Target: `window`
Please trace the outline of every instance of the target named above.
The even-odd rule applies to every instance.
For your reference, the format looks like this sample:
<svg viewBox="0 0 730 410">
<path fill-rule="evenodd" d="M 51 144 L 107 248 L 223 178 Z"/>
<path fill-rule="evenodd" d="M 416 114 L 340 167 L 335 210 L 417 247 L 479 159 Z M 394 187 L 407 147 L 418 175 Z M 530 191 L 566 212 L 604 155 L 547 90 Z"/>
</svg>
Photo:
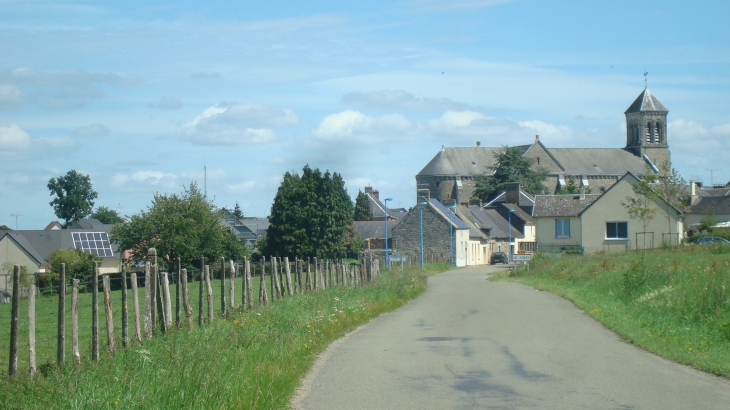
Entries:
<svg viewBox="0 0 730 410">
<path fill-rule="evenodd" d="M 628 239 L 628 229 L 627 222 L 606 222 L 606 239 Z"/>
<path fill-rule="evenodd" d="M 570 219 L 556 219 L 556 225 L 555 229 L 557 238 L 570 238 Z"/>
</svg>

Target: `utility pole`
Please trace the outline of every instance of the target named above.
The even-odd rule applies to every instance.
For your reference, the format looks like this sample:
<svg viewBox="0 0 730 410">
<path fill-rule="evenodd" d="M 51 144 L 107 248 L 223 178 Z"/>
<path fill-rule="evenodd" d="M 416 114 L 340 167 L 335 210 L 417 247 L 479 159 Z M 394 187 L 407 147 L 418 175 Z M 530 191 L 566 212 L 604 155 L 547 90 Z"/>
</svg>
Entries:
<svg viewBox="0 0 730 410">
<path fill-rule="evenodd" d="M 16 232 L 18 229 L 18 218 L 26 215 L 15 214 L 11 214 L 11 217 L 14 217 L 16 222 L 15 227 Z"/>
<path fill-rule="evenodd" d="M 711 173 L 711 187 L 715 188 L 714 187 L 714 179 L 713 172 L 715 171 L 719 171 L 723 169 L 709 169 Z"/>
</svg>

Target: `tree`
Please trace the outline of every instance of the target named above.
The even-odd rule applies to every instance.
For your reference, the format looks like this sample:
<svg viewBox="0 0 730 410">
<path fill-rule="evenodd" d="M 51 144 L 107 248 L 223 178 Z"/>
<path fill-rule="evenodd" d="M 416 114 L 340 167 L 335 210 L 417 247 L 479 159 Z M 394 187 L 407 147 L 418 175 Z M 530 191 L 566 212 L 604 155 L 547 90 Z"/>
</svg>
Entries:
<svg viewBox="0 0 730 410">
<path fill-rule="evenodd" d="M 89 176 L 81 174 L 74 170 L 70 170 L 66 175 L 56 178 L 51 178 L 48 183 L 47 187 L 55 197 L 50 203 L 54 210 L 56 216 L 65 221 L 64 228 L 70 223 L 86 217 L 91 213 L 97 194 L 93 189 Z"/>
<path fill-rule="evenodd" d="M 658 174 L 653 179 L 654 183 L 652 187 L 658 194 L 670 204 L 676 208 L 681 209 L 687 204 L 688 200 L 685 189 L 686 182 L 677 171 L 676 169 L 672 168 L 668 161 L 664 161 L 658 168 Z M 667 211 L 668 233 L 671 233 L 671 216 Z"/>
<path fill-rule="evenodd" d="M 339 174 L 327 172 L 323 174 L 317 168 L 311 169 L 308 165 L 303 168 L 301 176 L 295 173 L 286 173 L 274 199 L 269 217 L 270 225 L 265 240 L 259 243 L 262 255 L 316 257 L 343 256 L 348 252 L 348 228 L 351 227 L 354 213 L 352 202 L 345 188 L 344 181 Z"/>
<path fill-rule="evenodd" d="M 572 176 L 568 176 L 566 187 L 562 187 L 556 191 L 555 195 L 574 194 L 579 194 L 581 187 L 578 186 L 576 178 Z M 587 194 L 590 194 L 593 190 L 588 187 L 583 191 Z"/>
<path fill-rule="evenodd" d="M 60 264 L 65 262 L 65 269 L 67 277 L 88 281 L 93 277 L 94 272 L 93 267 L 95 262 L 101 265 L 102 258 L 93 254 L 84 252 L 79 249 L 56 249 L 50 254 L 48 263 L 54 276 L 60 274 Z"/>
<path fill-rule="evenodd" d="M 236 220 L 239 220 L 244 218 L 244 215 L 237 201 L 236 201 L 232 214 Z"/>
<path fill-rule="evenodd" d="M 105 224 L 115 224 L 124 222 L 124 219 L 114 210 L 110 208 L 104 206 L 100 206 L 89 216 L 96 219 Z"/>
<path fill-rule="evenodd" d="M 547 192 L 543 184 L 547 175 L 547 171 L 541 168 L 533 169 L 533 165 L 534 161 L 530 158 L 524 157 L 521 149 L 517 147 L 508 147 L 504 146 L 504 151 L 495 153 L 494 156 L 497 165 L 488 170 L 493 171 L 494 175 L 478 175 L 474 177 L 475 186 L 474 195 L 483 201 L 488 202 L 505 190 L 505 184 L 511 182 L 519 182 L 523 190 L 534 195 Z"/>
<path fill-rule="evenodd" d="M 354 221 L 373 221 L 373 214 L 369 204 L 369 200 L 366 194 L 361 191 L 359 191 L 355 201 L 354 214 Z"/>
<path fill-rule="evenodd" d="M 120 251 L 127 250 L 131 251 L 133 260 L 143 260 L 146 256 L 149 248 L 156 248 L 157 255 L 170 261 L 180 258 L 183 266 L 193 266 L 202 256 L 209 260 L 215 260 L 221 256 L 232 259 L 238 259 L 247 253 L 246 249 L 229 229 L 222 225 L 222 210 L 217 208 L 200 191 L 194 182 L 179 195 L 175 194 L 169 195 L 155 194 L 152 203 L 147 210 L 132 216 L 129 223 L 115 225 L 110 232 L 111 240 L 119 244 Z"/>
<path fill-rule="evenodd" d="M 654 219 L 657 209 L 654 203 L 658 196 L 656 192 L 652 189 L 651 184 L 656 181 L 656 176 L 651 174 L 631 186 L 635 196 L 627 196 L 625 201 L 621 201 L 621 205 L 625 207 L 631 219 L 637 220 L 641 222 L 643 228 L 642 233 L 644 233 L 644 246 L 646 249 L 646 230 L 649 223 Z"/>
<path fill-rule="evenodd" d="M 6 225 L 2 224 L 4 225 L 0 225 L 0 230 L 12 230 L 11 228 Z"/>
</svg>

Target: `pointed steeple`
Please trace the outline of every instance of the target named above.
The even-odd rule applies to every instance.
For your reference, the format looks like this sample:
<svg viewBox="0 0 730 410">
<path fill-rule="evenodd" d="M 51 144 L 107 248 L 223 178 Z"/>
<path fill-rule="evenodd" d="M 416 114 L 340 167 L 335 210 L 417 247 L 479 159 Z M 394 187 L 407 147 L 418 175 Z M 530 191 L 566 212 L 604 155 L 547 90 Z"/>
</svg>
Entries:
<svg viewBox="0 0 730 410">
<path fill-rule="evenodd" d="M 626 149 L 658 166 L 665 161 L 670 161 L 667 137 L 667 117 L 668 111 L 646 87 L 625 112 L 626 120 Z"/>
<path fill-rule="evenodd" d="M 662 112 L 666 114 L 668 111 L 659 101 L 648 89 L 644 89 L 642 92 L 625 112 L 625 114 L 631 113 L 644 112 Z"/>
</svg>

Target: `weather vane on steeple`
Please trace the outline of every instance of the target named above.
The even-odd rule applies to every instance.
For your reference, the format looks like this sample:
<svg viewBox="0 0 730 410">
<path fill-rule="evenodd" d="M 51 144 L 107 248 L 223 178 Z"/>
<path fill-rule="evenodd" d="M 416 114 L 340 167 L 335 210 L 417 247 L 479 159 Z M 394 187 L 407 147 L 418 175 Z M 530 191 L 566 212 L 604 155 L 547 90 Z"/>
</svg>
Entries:
<svg viewBox="0 0 730 410">
<path fill-rule="evenodd" d="M 647 77 L 648 73 L 646 70 L 644 73 L 645 80 L 644 78 L 645 84 L 645 89 L 647 89 Z"/>
</svg>

